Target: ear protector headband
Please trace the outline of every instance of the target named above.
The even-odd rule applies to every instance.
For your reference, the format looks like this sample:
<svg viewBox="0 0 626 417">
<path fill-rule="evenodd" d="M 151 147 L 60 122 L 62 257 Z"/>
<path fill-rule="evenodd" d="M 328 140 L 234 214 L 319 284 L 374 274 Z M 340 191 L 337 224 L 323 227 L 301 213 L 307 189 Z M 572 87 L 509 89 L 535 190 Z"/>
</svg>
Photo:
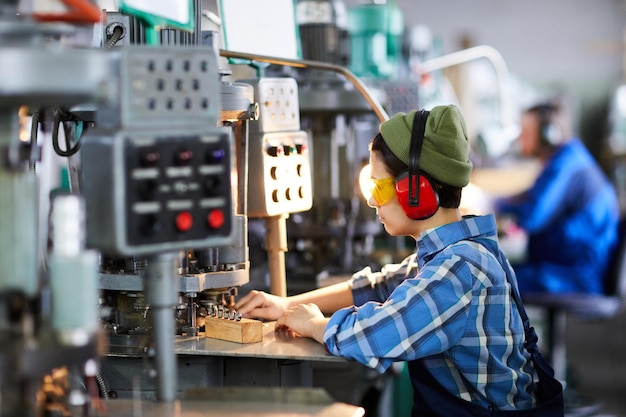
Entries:
<svg viewBox="0 0 626 417">
<path fill-rule="evenodd" d="M 408 170 L 398 176 L 396 180 L 396 192 L 398 200 L 406 215 L 410 218 L 416 220 L 422 220 L 431 217 L 438 210 L 439 204 L 439 196 L 429 177 L 425 174 L 420 172 L 420 159 L 424 137 L 425 127 L 429 112 L 425 110 L 416 112 L 412 128 L 408 166 Z"/>
</svg>

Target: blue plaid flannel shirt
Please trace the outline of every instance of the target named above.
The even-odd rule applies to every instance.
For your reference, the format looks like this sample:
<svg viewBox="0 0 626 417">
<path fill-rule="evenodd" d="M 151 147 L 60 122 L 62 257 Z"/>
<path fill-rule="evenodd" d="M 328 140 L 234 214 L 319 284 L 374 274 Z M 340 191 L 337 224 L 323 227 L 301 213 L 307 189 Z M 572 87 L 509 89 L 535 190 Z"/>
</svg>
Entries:
<svg viewBox="0 0 626 417">
<path fill-rule="evenodd" d="M 523 324 L 512 298 L 505 272 L 493 254 L 499 251 L 495 216 L 467 216 L 463 220 L 423 232 L 417 242 L 417 252 L 400 263 L 383 267 L 380 272 L 374 272 L 368 267 L 353 275 L 350 281 L 356 306 L 337 311 L 331 317 L 324 334 L 325 346 L 331 354 L 355 360 L 382 373 L 395 361 L 424 360 L 436 379 L 452 393 L 463 399 L 481 404 L 485 407 L 494 406 L 501 410 L 526 409 L 535 405 L 532 363 L 523 347 L 524 339 Z"/>
</svg>

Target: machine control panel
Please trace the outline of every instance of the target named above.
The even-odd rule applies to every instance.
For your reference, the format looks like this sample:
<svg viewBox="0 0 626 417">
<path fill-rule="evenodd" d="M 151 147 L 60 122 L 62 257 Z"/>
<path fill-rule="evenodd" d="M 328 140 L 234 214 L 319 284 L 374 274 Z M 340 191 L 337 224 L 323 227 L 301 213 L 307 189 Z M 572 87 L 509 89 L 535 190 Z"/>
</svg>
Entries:
<svg viewBox="0 0 626 417">
<path fill-rule="evenodd" d="M 166 123 L 183 127 L 204 120 L 208 125 L 215 126 L 219 121 L 220 105 L 218 98 L 220 94 L 219 70 L 216 57 L 210 48 L 163 48 L 133 46 L 135 47 L 115 48 L 109 50 L 112 75 L 109 89 L 117 87 L 119 94 L 105 106 L 99 107 L 97 125 L 103 128 L 114 129 L 133 127 L 149 128 Z"/>
<path fill-rule="evenodd" d="M 218 134 L 138 135 L 123 134 L 114 138 L 103 138 L 86 141 L 82 150 L 84 193 L 92 221 L 88 221 L 87 245 L 103 250 L 107 253 L 135 254 L 227 244 L 232 231 L 231 158 L 229 135 L 224 131 Z"/>
<path fill-rule="evenodd" d="M 309 158 L 308 136 L 303 130 L 293 132 L 282 132 L 266 133 L 262 135 L 252 135 L 250 142 L 250 154 L 255 156 L 249 158 L 250 175 L 249 182 L 248 216 L 253 217 L 264 217 L 309 210 L 312 205 L 312 185 Z"/>
<path fill-rule="evenodd" d="M 312 186 L 308 134 L 300 129 L 298 89 L 296 80 L 292 78 L 262 78 L 241 81 L 253 86 L 255 101 L 259 103 L 259 119 L 250 124 L 248 199 L 248 217 L 267 217 L 309 210 L 312 206 Z"/>
<path fill-rule="evenodd" d="M 261 78 L 255 79 L 242 80 L 241 82 L 254 86 L 254 99 L 259 105 L 259 119 L 250 125 L 250 133 L 281 131 L 295 131 L 300 130 L 300 112 L 299 105 L 298 88 L 296 80 L 292 78 Z"/>
</svg>

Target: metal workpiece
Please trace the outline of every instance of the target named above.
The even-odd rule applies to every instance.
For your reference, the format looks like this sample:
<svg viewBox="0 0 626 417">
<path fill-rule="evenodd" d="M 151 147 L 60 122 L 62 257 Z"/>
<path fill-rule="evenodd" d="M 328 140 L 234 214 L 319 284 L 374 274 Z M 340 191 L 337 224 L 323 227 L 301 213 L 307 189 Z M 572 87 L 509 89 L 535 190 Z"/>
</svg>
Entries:
<svg viewBox="0 0 626 417">
<path fill-rule="evenodd" d="M 228 320 L 241 321 L 242 317 L 236 310 L 222 304 L 218 304 L 211 302 L 206 303 L 207 317 L 222 318 Z"/>
<path fill-rule="evenodd" d="M 199 302 L 203 305 L 206 310 L 206 316 L 228 319 L 234 319 L 241 320 L 241 315 L 238 314 L 234 308 L 235 304 L 235 299 L 238 293 L 238 286 L 233 286 L 231 287 L 217 288 L 203 292 L 203 297 Z"/>
</svg>

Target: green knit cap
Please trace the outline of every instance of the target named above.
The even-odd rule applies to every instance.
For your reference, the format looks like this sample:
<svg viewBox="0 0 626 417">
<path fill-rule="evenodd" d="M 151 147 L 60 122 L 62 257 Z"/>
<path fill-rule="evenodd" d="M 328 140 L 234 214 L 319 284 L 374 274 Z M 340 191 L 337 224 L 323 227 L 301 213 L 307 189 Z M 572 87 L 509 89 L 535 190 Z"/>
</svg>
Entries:
<svg viewBox="0 0 626 417">
<path fill-rule="evenodd" d="M 469 147 L 465 122 L 458 108 L 452 105 L 434 107 L 430 112 L 426 124 L 424 138 L 420 160 L 420 170 L 428 174 L 436 180 L 451 186 L 464 187 L 469 183 L 472 166 L 469 156 Z M 380 132 L 385 142 L 393 153 L 402 161 L 408 164 L 410 151 L 411 131 L 416 110 L 409 113 L 398 113 L 380 125 Z"/>
</svg>

